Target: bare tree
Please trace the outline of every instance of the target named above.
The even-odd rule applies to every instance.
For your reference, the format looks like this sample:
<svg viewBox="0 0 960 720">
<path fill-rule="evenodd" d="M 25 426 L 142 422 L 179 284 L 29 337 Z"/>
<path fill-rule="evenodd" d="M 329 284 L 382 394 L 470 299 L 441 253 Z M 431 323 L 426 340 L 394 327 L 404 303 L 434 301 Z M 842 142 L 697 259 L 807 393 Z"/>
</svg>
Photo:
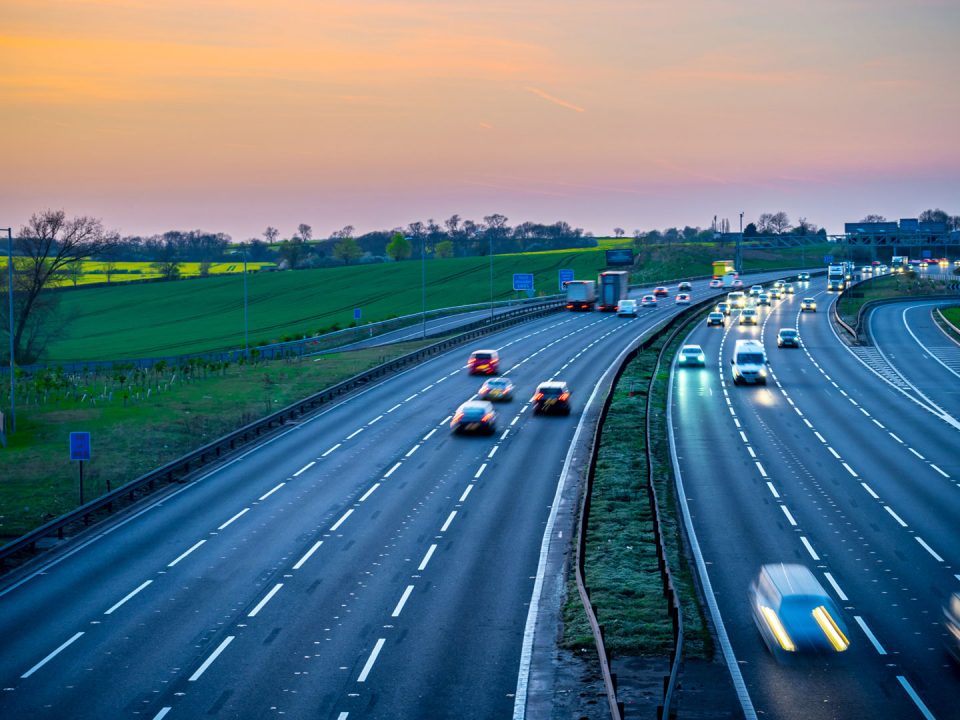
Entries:
<svg viewBox="0 0 960 720">
<path fill-rule="evenodd" d="M 312 228 L 309 224 L 302 223 L 298 225 L 298 230 L 299 236 L 306 244 L 310 241 L 312 237 Z"/>
<path fill-rule="evenodd" d="M 882 215 L 878 214 L 867 214 L 860 222 L 864 223 L 868 223 L 885 222 L 886 218 Z"/>
<path fill-rule="evenodd" d="M 116 232 L 106 231 L 99 219 L 84 216 L 68 219 L 64 210 L 48 210 L 32 215 L 28 223 L 21 227 L 15 245 L 21 257 L 15 260 L 16 277 L 14 281 L 17 298 L 14 310 L 14 354 L 16 362 L 25 363 L 33 362 L 46 347 L 42 338 L 43 319 L 41 309 L 49 309 L 50 305 L 40 300 L 42 291 L 57 284 L 65 267 L 71 263 L 101 253 L 119 243 L 119 236 Z M 28 327 L 33 340 L 26 342 Z M 32 317 L 35 311 L 38 317 Z"/>
<path fill-rule="evenodd" d="M 268 226 L 263 233 L 264 238 L 265 238 L 268 245 L 274 244 L 279 236 L 279 230 L 272 226 Z"/>
<path fill-rule="evenodd" d="M 617 239 L 624 237 L 625 233 L 624 229 L 619 227 L 615 227 L 617 228 L 614 228 L 614 234 Z"/>
</svg>

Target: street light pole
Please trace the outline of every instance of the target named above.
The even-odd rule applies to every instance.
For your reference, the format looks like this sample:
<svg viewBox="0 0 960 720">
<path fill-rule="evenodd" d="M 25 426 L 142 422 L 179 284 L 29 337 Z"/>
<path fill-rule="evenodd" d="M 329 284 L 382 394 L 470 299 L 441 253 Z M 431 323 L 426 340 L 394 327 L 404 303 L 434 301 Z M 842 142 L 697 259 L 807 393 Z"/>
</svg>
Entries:
<svg viewBox="0 0 960 720">
<path fill-rule="evenodd" d="M 743 237 L 743 220 L 744 212 L 739 212 L 739 223 L 740 229 L 737 241 L 736 249 L 735 268 L 738 273 L 742 274 L 742 262 L 741 245 Z"/>
<path fill-rule="evenodd" d="M 12 435 L 16 430 L 15 389 L 14 333 L 14 314 L 13 291 L 13 265 L 12 242 L 12 228 L 8 227 L 6 230 L 8 237 L 8 281 L 9 285 L 8 289 L 9 305 L 9 348 L 10 380 L 10 396 L 11 418 L 10 431 Z"/>
<path fill-rule="evenodd" d="M 422 298 L 422 335 L 424 339 L 426 336 L 426 319 L 425 288 L 425 236 L 421 234 L 421 264 Z"/>
<path fill-rule="evenodd" d="M 488 236 L 489 273 L 490 306 L 490 315 L 492 320 L 494 315 L 493 284 L 493 261 L 492 242 L 492 238 Z"/>
<path fill-rule="evenodd" d="M 247 251 L 245 246 L 242 247 L 244 268 L 243 273 L 244 303 L 244 358 L 248 357 L 249 350 L 248 331 L 248 300 L 247 277 Z"/>
</svg>

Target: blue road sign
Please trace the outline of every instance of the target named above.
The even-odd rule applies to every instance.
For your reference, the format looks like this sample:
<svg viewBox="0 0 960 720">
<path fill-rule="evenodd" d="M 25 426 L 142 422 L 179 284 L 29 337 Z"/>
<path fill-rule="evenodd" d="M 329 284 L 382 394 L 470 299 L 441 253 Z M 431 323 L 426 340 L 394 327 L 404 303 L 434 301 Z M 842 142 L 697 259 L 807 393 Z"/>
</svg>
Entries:
<svg viewBox="0 0 960 720">
<path fill-rule="evenodd" d="M 353 316 L 354 320 L 360 320 L 361 318 L 361 309 L 359 308 L 355 308 L 354 311 Z"/>
<path fill-rule="evenodd" d="M 924 259 L 928 259 L 932 257 L 931 252 L 930 250 L 923 250 L 921 255 L 923 260 Z"/>
<path fill-rule="evenodd" d="M 562 293 L 565 283 L 571 281 L 575 279 L 574 270 L 572 269 L 559 269 L 559 288 Z"/>
<path fill-rule="evenodd" d="M 89 461 L 91 457 L 91 444 L 89 432 L 70 432 L 70 461 L 79 460 L 81 461 L 85 460 Z"/>
<path fill-rule="evenodd" d="M 829 264 L 833 262 L 833 256 L 831 255 L 823 255 L 823 260 L 825 264 Z"/>
<path fill-rule="evenodd" d="M 534 274 L 517 273 L 513 275 L 513 289 L 516 291 L 534 291 Z"/>
</svg>

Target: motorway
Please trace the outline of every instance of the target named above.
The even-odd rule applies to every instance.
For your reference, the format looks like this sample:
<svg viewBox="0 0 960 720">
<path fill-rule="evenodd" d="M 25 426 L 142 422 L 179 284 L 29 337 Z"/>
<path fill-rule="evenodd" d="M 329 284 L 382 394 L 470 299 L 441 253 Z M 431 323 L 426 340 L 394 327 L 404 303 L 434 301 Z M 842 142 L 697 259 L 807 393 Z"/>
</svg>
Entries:
<svg viewBox="0 0 960 720">
<path fill-rule="evenodd" d="M 447 353 L 353 395 L 185 485 L 170 489 L 56 550 L 38 564 L 5 579 L 0 595 L 0 683 L 0 717 L 7 718 L 260 718 L 274 716 L 322 718 L 523 717 L 528 656 L 520 657 L 532 633 L 528 612 L 545 569 L 540 556 L 565 461 L 585 403 L 602 374 L 643 331 L 675 310 L 671 299 L 667 308 L 644 310 L 636 320 L 598 313 L 560 313 L 505 330 L 476 344 L 499 349 L 503 368 L 519 387 L 517 400 L 500 408 L 498 433 L 491 437 L 453 437 L 446 426 L 456 406 L 473 395 L 482 381 L 463 370 L 471 346 Z M 567 380 L 574 392 L 572 417 L 532 417 L 527 402 L 537 382 L 552 378 Z M 695 283 L 695 294 L 707 292 L 703 281 Z"/>
<path fill-rule="evenodd" d="M 672 378 L 671 421 L 676 461 L 711 592 L 707 594 L 722 620 L 720 638 L 746 717 L 809 718 L 957 718 L 957 672 L 944 651 L 940 607 L 960 581 L 960 546 L 957 542 L 960 513 L 960 457 L 957 453 L 960 410 L 960 349 L 931 323 L 929 302 L 883 306 L 872 315 L 871 328 L 876 347 L 850 348 L 836 335 L 827 315 L 832 298 L 817 279 L 763 310 L 760 327 L 739 327 L 736 312 L 725 328 L 696 327 L 687 341 L 703 345 L 708 359 L 706 369 L 676 369 Z M 800 656 L 778 664 L 766 650 L 750 613 L 748 589 L 763 563 L 806 564 L 842 609 L 851 645 L 847 652 L 825 656 Z M 735 339 L 762 339 L 770 365 L 769 386 L 733 386 L 730 364 Z M 776 334 L 780 327 L 798 327 L 803 345 L 798 349 L 777 349 Z M 818 299 L 818 313 L 799 313 L 800 298 L 810 295 Z"/>
</svg>

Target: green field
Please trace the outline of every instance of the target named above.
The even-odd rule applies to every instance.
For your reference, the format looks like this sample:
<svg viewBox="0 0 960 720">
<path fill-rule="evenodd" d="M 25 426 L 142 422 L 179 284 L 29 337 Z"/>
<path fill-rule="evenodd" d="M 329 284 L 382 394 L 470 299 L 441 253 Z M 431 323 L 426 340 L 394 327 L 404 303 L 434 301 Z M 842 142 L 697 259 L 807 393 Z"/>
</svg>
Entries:
<svg viewBox="0 0 960 720">
<path fill-rule="evenodd" d="M 181 281 L 60 290 L 60 327 L 43 359 L 50 363 L 164 356 L 242 347 L 243 341 L 243 275 L 221 275 Z M 421 263 L 412 261 L 321 269 L 247 274 L 250 345 L 316 334 L 351 325 L 355 307 L 362 311 L 362 322 L 373 322 L 421 311 Z M 511 288 L 513 273 L 534 273 L 538 294 L 557 293 L 557 270 L 570 267 L 578 278 L 594 278 L 606 259 L 602 248 L 559 252 L 502 255 L 494 257 L 494 296 L 498 301 L 518 296 Z M 429 309 L 489 301 L 489 259 L 476 257 L 426 261 L 426 304 Z M 632 274 L 634 282 L 655 283 L 682 277 L 710 274 L 712 260 L 732 255 L 732 250 L 705 243 L 641 248 Z M 819 266 L 826 247 L 812 246 L 804 250 L 744 251 L 744 267 L 748 272 L 790 266 Z"/>
<path fill-rule="evenodd" d="M 150 261 L 127 261 L 114 263 L 114 270 L 108 278 L 105 270 L 107 263 L 91 260 L 80 261 L 80 272 L 77 278 L 76 286 L 107 283 L 122 283 L 132 281 L 161 278 L 162 274 L 153 267 Z M 243 271 L 243 263 L 235 261 L 210 263 L 207 271 L 209 275 L 235 274 Z M 181 278 L 201 277 L 201 262 L 181 262 L 179 268 Z M 275 267 L 275 262 L 248 262 L 247 266 L 249 271 Z M 73 279 L 68 276 L 63 279 L 63 286 L 74 286 Z M 6 269 L 6 258 L 0 258 L 0 268 Z"/>
</svg>

